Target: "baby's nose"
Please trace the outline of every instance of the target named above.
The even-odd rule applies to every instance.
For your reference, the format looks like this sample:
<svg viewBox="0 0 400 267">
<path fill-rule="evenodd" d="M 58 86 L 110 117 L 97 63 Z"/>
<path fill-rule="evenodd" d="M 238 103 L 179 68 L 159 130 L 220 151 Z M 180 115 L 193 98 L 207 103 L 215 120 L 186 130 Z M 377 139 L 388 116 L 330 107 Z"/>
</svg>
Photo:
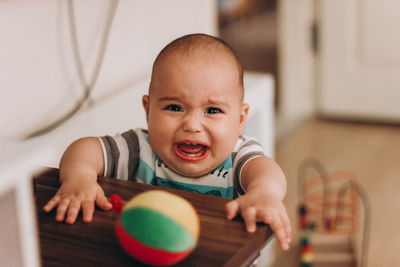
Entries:
<svg viewBox="0 0 400 267">
<path fill-rule="evenodd" d="M 202 129 L 201 116 L 202 115 L 195 112 L 190 112 L 185 115 L 183 123 L 183 129 L 184 131 L 193 132 L 200 132 Z"/>
</svg>

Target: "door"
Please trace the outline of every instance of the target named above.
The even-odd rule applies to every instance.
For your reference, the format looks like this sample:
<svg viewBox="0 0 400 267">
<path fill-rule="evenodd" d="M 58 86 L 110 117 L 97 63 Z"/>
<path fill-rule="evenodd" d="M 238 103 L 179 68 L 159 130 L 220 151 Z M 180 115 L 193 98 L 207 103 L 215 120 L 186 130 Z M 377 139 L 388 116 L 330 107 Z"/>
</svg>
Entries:
<svg viewBox="0 0 400 267">
<path fill-rule="evenodd" d="M 400 10 L 400 1 L 396 0 L 315 0 L 319 32 L 319 44 L 316 63 L 317 110 L 321 114 L 328 117 L 400 123 Z"/>
</svg>

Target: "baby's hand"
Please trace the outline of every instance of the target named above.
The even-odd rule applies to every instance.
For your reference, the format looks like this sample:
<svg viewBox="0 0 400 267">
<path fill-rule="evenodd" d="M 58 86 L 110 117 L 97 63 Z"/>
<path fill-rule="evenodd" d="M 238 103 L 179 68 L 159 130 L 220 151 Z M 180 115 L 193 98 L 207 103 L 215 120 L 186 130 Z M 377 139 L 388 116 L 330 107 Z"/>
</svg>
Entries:
<svg viewBox="0 0 400 267">
<path fill-rule="evenodd" d="M 287 213 L 282 201 L 273 196 L 268 196 L 263 193 L 262 190 L 256 188 L 251 191 L 249 191 L 244 195 L 227 203 L 226 206 L 227 219 L 230 220 L 234 218 L 239 212 L 245 221 L 247 232 L 255 232 L 256 228 L 256 222 L 263 222 L 270 225 L 276 236 L 282 250 L 286 250 L 289 248 L 289 244 L 291 240 L 291 228 Z"/>
<path fill-rule="evenodd" d="M 55 219 L 58 223 L 64 221 L 69 224 L 73 224 L 75 221 L 81 209 L 83 213 L 83 221 L 88 223 L 92 221 L 93 215 L 95 208 L 94 204 L 96 203 L 99 207 L 105 210 L 109 210 L 112 206 L 104 195 L 104 191 L 96 181 L 85 179 L 72 179 L 64 181 L 54 197 L 42 208 L 46 212 L 51 211 L 54 207 L 58 206 Z"/>
</svg>

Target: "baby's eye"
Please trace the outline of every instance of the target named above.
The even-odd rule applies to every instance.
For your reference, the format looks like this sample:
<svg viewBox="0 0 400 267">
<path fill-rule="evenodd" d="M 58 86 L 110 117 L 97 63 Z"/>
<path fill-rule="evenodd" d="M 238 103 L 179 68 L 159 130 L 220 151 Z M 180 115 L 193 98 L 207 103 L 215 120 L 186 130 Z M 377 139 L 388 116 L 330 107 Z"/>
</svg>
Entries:
<svg viewBox="0 0 400 267">
<path fill-rule="evenodd" d="M 212 114 L 223 113 L 221 109 L 214 107 L 211 107 L 207 108 L 205 113 L 210 114 Z"/>
<path fill-rule="evenodd" d="M 174 104 L 170 105 L 169 105 L 165 107 L 165 110 L 174 111 L 174 112 L 178 112 L 182 111 L 182 107 L 178 105 Z"/>
</svg>

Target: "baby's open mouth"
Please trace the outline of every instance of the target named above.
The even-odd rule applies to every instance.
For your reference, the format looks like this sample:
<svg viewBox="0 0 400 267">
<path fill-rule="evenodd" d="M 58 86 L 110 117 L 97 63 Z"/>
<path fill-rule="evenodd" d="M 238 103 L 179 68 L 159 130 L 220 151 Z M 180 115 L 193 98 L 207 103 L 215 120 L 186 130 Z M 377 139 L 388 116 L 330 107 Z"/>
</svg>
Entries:
<svg viewBox="0 0 400 267">
<path fill-rule="evenodd" d="M 196 143 L 188 143 L 184 142 L 186 143 L 179 143 L 174 145 L 174 151 L 177 156 L 181 159 L 187 161 L 198 161 L 202 160 L 206 158 L 209 152 L 209 147 L 205 145 Z"/>
</svg>

